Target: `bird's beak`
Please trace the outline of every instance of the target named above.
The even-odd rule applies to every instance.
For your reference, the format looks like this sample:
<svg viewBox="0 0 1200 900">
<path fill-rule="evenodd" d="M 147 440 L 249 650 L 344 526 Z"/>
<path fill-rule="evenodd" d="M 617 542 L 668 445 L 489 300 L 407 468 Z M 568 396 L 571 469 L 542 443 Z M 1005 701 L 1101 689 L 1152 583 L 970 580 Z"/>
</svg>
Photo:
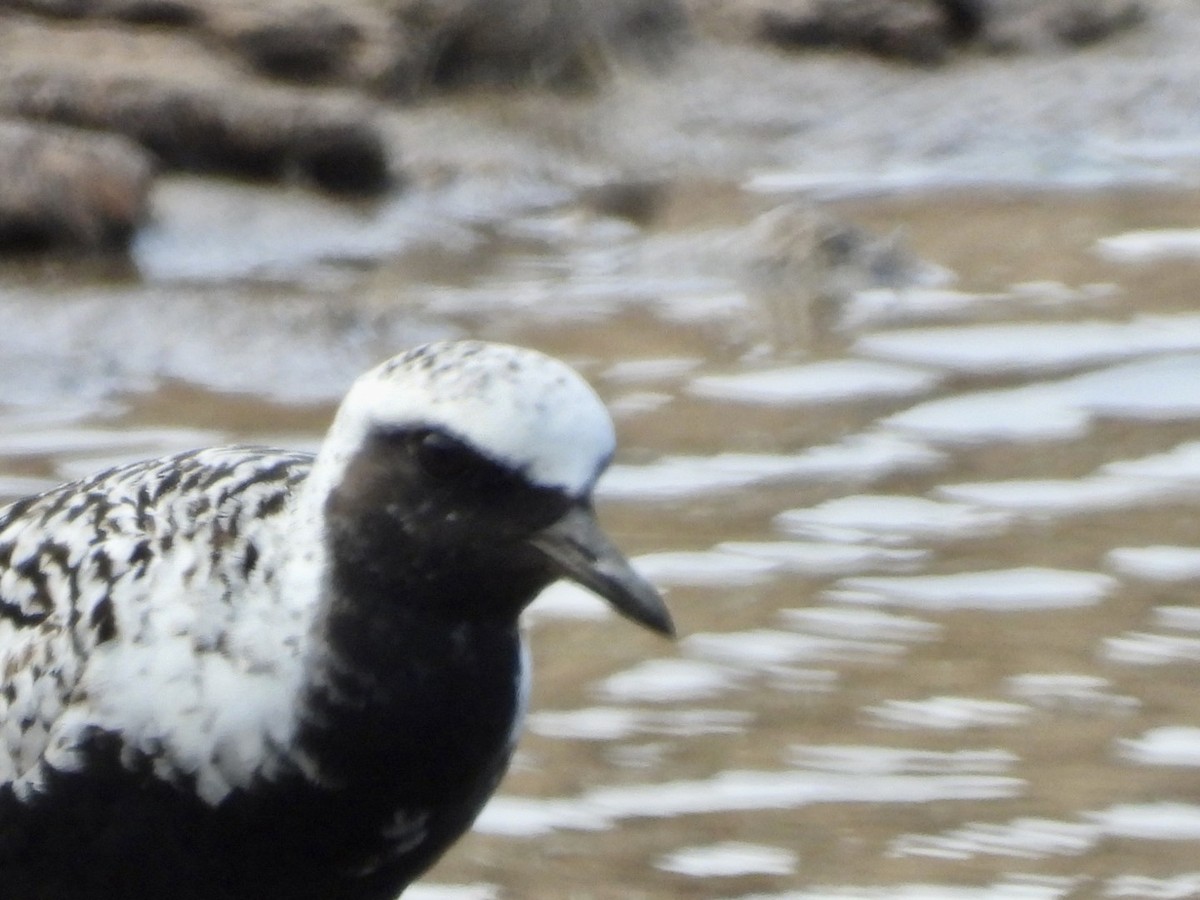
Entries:
<svg viewBox="0 0 1200 900">
<path fill-rule="evenodd" d="M 582 503 L 573 506 L 567 514 L 532 538 L 532 544 L 552 561 L 562 576 L 574 581 L 604 598 L 621 614 L 664 636 L 673 637 L 675 632 L 670 614 L 658 590 L 634 570 L 626 558 L 612 543 L 601 529 L 590 507 Z"/>
</svg>

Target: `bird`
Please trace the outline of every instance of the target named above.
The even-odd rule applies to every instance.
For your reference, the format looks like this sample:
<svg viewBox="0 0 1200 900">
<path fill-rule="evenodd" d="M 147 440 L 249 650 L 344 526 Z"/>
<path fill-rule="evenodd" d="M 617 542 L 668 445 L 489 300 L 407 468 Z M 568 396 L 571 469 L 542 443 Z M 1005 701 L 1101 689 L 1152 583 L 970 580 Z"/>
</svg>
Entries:
<svg viewBox="0 0 1200 900">
<path fill-rule="evenodd" d="M 594 511 L 593 488 L 615 453 L 615 427 L 599 396 L 573 368 L 535 350 L 474 340 L 432 342 L 403 352 L 359 377 L 346 393 L 316 454 L 248 446 L 209 448 L 123 465 L 10 504 L 0 511 L 0 898 L 19 900 L 394 900 L 468 829 L 507 769 L 529 698 L 529 664 L 518 615 L 544 587 L 564 577 L 594 592 L 632 621 L 669 638 L 675 629 L 663 597 L 604 533 Z"/>
</svg>

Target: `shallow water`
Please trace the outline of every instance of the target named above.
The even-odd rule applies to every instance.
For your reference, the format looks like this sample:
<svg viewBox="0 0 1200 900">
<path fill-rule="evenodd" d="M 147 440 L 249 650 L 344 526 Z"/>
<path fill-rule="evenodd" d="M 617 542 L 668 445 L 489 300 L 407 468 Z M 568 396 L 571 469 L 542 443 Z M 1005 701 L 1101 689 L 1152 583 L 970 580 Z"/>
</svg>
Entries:
<svg viewBox="0 0 1200 900">
<path fill-rule="evenodd" d="M 1186 191 L 928 193 L 841 200 L 829 211 L 881 233 L 900 227 L 913 254 L 934 264 L 919 287 L 855 289 L 837 301 L 806 296 L 786 263 L 765 281 L 753 274 L 754 216 L 786 198 L 761 185 L 709 184 L 675 192 L 646 226 L 566 208 L 551 192 L 518 192 L 500 222 L 449 221 L 433 236 L 417 233 L 403 204 L 362 213 L 374 231 L 343 211 L 331 212 L 349 243 L 250 239 L 278 227 L 270 215 L 237 217 L 254 194 L 205 195 L 180 182 L 159 200 L 227 215 L 246 223 L 246 235 L 213 229 L 214 247 L 189 247 L 166 226 L 138 247 L 142 277 L 113 280 L 111 273 L 6 271 L 1 288 L 0 494 L 13 497 L 121 460 L 235 439 L 313 448 L 340 389 L 368 362 L 430 335 L 470 334 L 535 345 L 577 363 L 615 409 L 623 450 L 601 486 L 601 515 L 648 574 L 666 588 L 683 637 L 671 646 L 615 619 L 583 592 L 556 585 L 529 611 L 537 673 L 532 715 L 512 772 L 474 830 L 409 896 L 420 900 L 529 897 L 624 898 L 1179 898 L 1200 896 L 1200 608 L 1194 600 L 1200 576 L 1200 316 L 1193 296 L 1200 271 L 1200 194 Z M 365 265 L 346 249 L 365 234 L 388 265 Z M 322 206 L 305 201 L 301 214 L 321 220 Z"/>
</svg>

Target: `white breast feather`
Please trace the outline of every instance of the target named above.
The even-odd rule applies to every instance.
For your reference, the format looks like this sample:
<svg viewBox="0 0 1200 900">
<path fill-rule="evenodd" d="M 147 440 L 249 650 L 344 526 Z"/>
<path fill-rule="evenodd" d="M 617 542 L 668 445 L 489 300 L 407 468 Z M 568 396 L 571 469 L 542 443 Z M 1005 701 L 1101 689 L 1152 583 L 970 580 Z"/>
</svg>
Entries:
<svg viewBox="0 0 1200 900">
<path fill-rule="evenodd" d="M 146 753 L 164 779 L 195 776 L 201 796 L 212 802 L 258 775 L 270 778 L 271 746 L 285 746 L 291 733 L 302 651 L 315 603 L 316 578 L 287 579 L 286 589 L 276 575 L 285 566 L 280 554 L 296 524 L 261 511 L 276 508 L 308 468 L 305 460 L 293 454 L 232 449 L 204 451 L 178 459 L 140 464 L 53 491 L 34 502 L 0 532 L 0 551 L 11 546 L 11 558 L 0 578 L 0 603 L 17 615 L 0 617 L 0 781 L 15 781 L 20 792 L 37 788 L 42 763 L 69 770 L 78 763 L 76 748 L 90 726 L 120 733 L 129 753 Z M 150 501 L 158 486 L 180 466 L 178 485 Z M 45 579 L 29 575 L 34 564 Z"/>
</svg>

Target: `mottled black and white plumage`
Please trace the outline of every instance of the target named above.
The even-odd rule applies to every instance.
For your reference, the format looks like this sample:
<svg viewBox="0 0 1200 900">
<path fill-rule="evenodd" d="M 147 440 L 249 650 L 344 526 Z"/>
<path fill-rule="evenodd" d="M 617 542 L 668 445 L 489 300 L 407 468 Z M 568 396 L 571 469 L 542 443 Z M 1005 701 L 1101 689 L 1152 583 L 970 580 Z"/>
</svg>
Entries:
<svg viewBox="0 0 1200 900">
<path fill-rule="evenodd" d="M 209 449 L 118 468 L 0 509 L 0 898 L 25 900 L 392 900 L 469 826 L 506 768 L 524 707 L 527 675 L 516 617 L 542 587 L 564 575 L 596 591 L 627 616 L 669 634 L 670 619 L 658 595 L 605 539 L 590 510 L 590 491 L 614 449 L 611 421 L 595 394 L 570 368 L 541 354 L 501 345 L 461 342 L 428 345 L 395 358 L 359 379 L 346 397 L 318 456 L 254 448 Z"/>
</svg>

